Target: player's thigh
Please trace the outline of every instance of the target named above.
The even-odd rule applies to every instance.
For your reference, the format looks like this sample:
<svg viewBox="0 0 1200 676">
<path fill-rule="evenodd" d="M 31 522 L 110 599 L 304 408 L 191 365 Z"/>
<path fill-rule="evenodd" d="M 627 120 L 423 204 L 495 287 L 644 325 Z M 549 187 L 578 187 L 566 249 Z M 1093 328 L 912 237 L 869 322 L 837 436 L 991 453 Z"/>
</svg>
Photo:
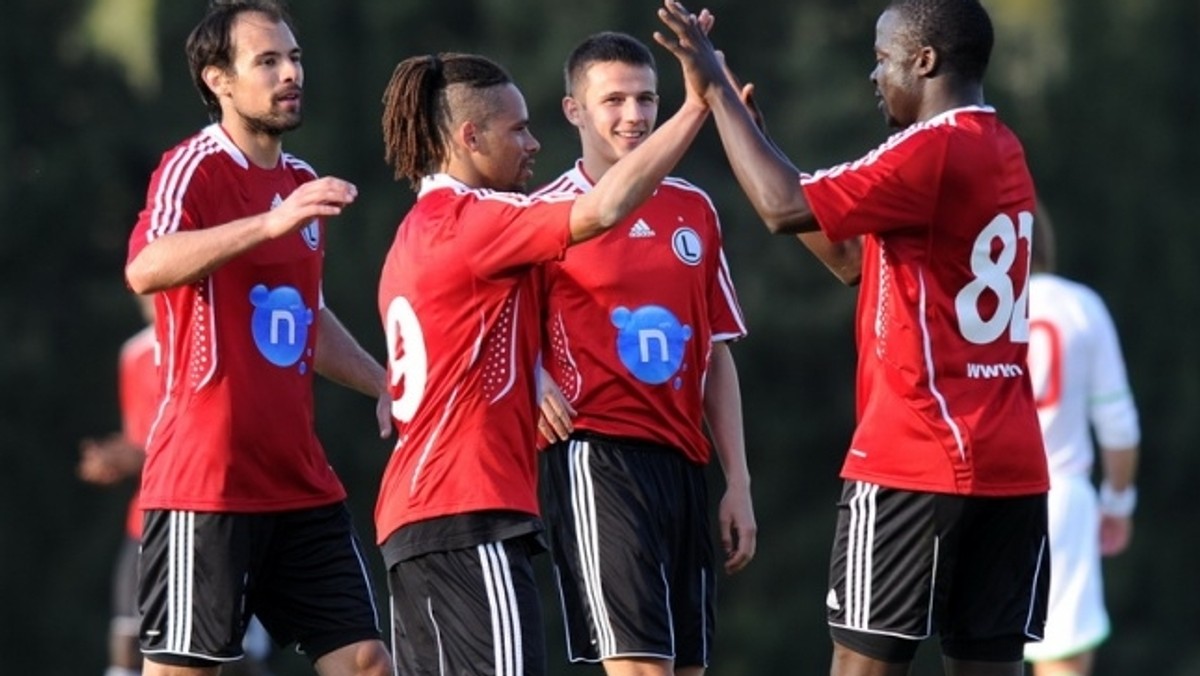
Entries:
<svg viewBox="0 0 1200 676">
<path fill-rule="evenodd" d="M 332 651 L 362 641 L 381 640 L 379 617 L 365 551 L 354 529 L 348 509 L 342 503 L 317 508 L 281 513 L 275 516 L 266 553 L 260 567 L 252 573 L 250 607 L 276 642 L 285 645 L 295 642 L 298 650 L 314 661 Z"/>
<path fill-rule="evenodd" d="M 933 493 L 900 491 L 860 481 L 846 481 L 838 505 L 838 516 L 829 566 L 829 590 L 826 597 L 827 621 L 835 642 L 862 656 L 890 663 L 905 663 L 911 661 L 920 642 L 934 632 L 943 552 L 937 526 L 946 508 Z"/>
<path fill-rule="evenodd" d="M 242 658 L 241 643 L 249 617 L 247 608 L 247 583 L 253 567 L 253 516 L 162 510 L 150 510 L 146 512 L 140 555 L 138 601 L 141 617 L 141 648 L 148 661 L 183 667 L 209 667 Z"/>
<path fill-rule="evenodd" d="M 712 635 L 714 568 L 703 472 L 671 449 L 620 440 L 585 437 L 549 449 L 543 468 L 543 504 L 562 604 L 570 661 L 593 661 L 632 656 L 681 661 L 685 665 L 705 664 Z"/>
<path fill-rule="evenodd" d="M 1050 579 L 1050 555 L 1047 528 L 1046 495 L 1033 496 L 965 498 L 962 516 L 957 523 L 957 535 L 949 594 L 941 627 L 943 653 L 948 657 L 964 661 L 997 662 L 1018 662 L 1022 659 L 1025 642 L 1042 637 Z"/>
</svg>

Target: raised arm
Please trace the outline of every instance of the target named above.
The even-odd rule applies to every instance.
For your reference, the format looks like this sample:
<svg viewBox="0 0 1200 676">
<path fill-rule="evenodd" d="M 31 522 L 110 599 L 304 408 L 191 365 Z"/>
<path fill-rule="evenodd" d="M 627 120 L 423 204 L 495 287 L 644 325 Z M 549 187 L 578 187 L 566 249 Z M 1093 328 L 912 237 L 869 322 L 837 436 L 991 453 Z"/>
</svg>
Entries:
<svg viewBox="0 0 1200 676">
<path fill-rule="evenodd" d="M 832 242 L 820 229 L 809 232 L 801 232 L 794 236 L 840 280 L 847 285 L 855 285 L 861 280 L 861 242 L 857 239 L 844 240 L 840 242 Z M 738 94 L 739 99 L 765 140 L 774 148 L 776 155 L 786 160 L 785 156 L 767 132 L 765 118 L 754 96 L 757 87 L 752 83 L 742 83 L 729 66 L 722 52 L 718 51 L 717 55 L 722 66 L 726 79 Z"/>
<path fill-rule="evenodd" d="M 722 144 L 738 182 L 769 230 L 774 233 L 795 233 L 815 230 L 818 226 L 799 185 L 799 173 L 790 161 L 763 134 L 732 84 L 725 75 L 721 60 L 707 36 L 700 28 L 697 18 L 674 0 L 665 0 L 664 7 L 658 11 L 659 17 L 670 30 L 669 34 L 655 32 L 655 39 L 681 61 L 689 89 L 701 91 L 716 120 Z"/>
<path fill-rule="evenodd" d="M 145 246 L 127 266 L 125 273 L 130 287 L 135 293 L 146 294 L 187 284 L 203 278 L 225 263 L 264 242 L 298 230 L 316 218 L 324 218 L 338 215 L 346 205 L 354 201 L 357 191 L 353 184 L 333 177 L 325 177 L 301 184 L 276 209 L 209 228 L 175 232 L 161 236 Z"/>
<path fill-rule="evenodd" d="M 713 111 L 722 144 L 739 184 L 770 232 L 793 234 L 840 280 L 847 285 L 857 284 L 861 275 L 861 246 L 857 240 L 833 242 L 822 233 L 799 183 L 800 172 L 767 134 L 764 118 L 754 99 L 754 84 L 742 84 L 728 66 L 723 53 L 713 49 L 702 17 L 710 16 L 705 9 L 699 17 L 692 16 L 675 0 L 667 0 L 658 15 L 671 30 L 673 35 L 655 34 L 655 39 L 674 54 L 682 63 L 689 87 L 701 91 Z"/>
<path fill-rule="evenodd" d="M 677 113 L 656 130 L 635 150 L 612 166 L 590 191 L 577 198 L 571 210 L 570 223 L 572 243 L 578 243 L 596 236 L 615 225 L 649 197 L 680 160 L 707 119 L 708 111 L 703 99 L 690 91 Z"/>
</svg>

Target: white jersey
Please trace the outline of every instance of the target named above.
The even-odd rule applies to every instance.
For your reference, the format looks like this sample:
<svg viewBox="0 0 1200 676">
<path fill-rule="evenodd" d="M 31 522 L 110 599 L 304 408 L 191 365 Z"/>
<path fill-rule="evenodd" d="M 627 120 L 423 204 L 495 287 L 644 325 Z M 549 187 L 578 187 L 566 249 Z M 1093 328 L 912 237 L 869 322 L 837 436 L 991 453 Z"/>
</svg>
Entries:
<svg viewBox="0 0 1200 676">
<path fill-rule="evenodd" d="M 1138 417 L 1116 331 L 1110 315 L 1100 296 L 1090 288 L 1055 275 L 1040 273 L 1031 277 L 1029 303 L 1030 327 L 1029 368 L 1052 476 L 1079 475 L 1090 476 L 1093 467 L 1094 449 L 1091 435 L 1093 430 L 1101 448 L 1126 448 L 1136 446 L 1141 438 Z"/>
</svg>

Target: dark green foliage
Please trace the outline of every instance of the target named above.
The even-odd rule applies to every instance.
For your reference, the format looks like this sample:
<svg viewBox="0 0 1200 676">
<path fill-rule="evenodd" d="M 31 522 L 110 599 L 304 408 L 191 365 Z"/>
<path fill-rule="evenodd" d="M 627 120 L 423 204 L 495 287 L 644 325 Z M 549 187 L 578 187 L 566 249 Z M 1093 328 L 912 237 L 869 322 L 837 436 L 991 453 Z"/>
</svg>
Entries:
<svg viewBox="0 0 1200 676">
<path fill-rule="evenodd" d="M 160 90 L 137 94 L 114 63 L 78 48 L 69 37 L 91 2 L 15 0 L 0 23 L 0 293 L 0 437 L 7 469 L 0 477 L 0 648 L 5 672 L 74 676 L 103 672 L 109 575 L 129 486 L 111 492 L 86 486 L 74 477 L 78 438 L 116 429 L 116 349 L 141 324 L 121 278 L 127 238 L 160 153 L 207 122 L 184 63 L 182 41 L 202 10 L 200 1 L 157 3 Z M 1191 564 L 1199 553 L 1191 491 L 1200 470 L 1195 414 L 1200 408 L 1200 363 L 1195 346 L 1200 297 L 1196 150 L 1200 148 L 1199 9 L 1193 0 L 1061 2 L 1067 65 L 1063 76 L 1030 95 L 989 79 L 988 98 L 1024 140 L 1042 194 L 1059 228 L 1059 269 L 1104 293 L 1119 325 L 1144 424 L 1142 502 L 1132 551 L 1107 566 L 1115 635 L 1100 651 L 1096 676 L 1136 673 L 1179 676 L 1197 673 L 1200 593 Z M 840 286 L 793 240 L 768 235 L 740 195 L 711 128 L 698 141 L 677 173 L 710 191 L 722 215 L 727 251 L 752 333 L 737 346 L 760 536 L 759 558 L 738 578 L 722 578 L 714 674 L 827 674 L 829 647 L 823 617 L 826 567 L 841 460 L 853 423 L 853 290 Z M 480 51 L 507 66 L 527 96 L 534 131 L 543 145 L 536 177 L 547 181 L 575 158 L 578 142 L 560 112 L 562 62 L 572 45 L 596 29 L 624 30 L 650 42 L 662 72 L 663 120 L 681 98 L 680 77 L 672 56 L 652 43 L 655 1 L 564 3 L 554 0 L 320 1 L 292 0 L 306 67 L 306 123 L 285 145 L 321 171 L 357 182 L 361 199 L 330 226 L 325 298 L 373 354 L 384 352 L 376 305 L 376 278 L 396 224 L 413 200 L 407 185 L 393 182 L 382 157 L 380 96 L 396 62 L 410 55 L 436 51 Z M 884 2 L 719 2 L 715 38 L 741 76 L 756 83 L 772 134 L 802 169 L 814 169 L 858 156 L 886 137 L 868 83 L 874 20 Z M 375 438 L 371 400 L 323 383 L 317 390 L 319 431 L 349 490 L 364 541 L 373 540 L 372 503 L 391 443 Z M 551 673 L 565 673 L 553 585 L 545 585 Z M 300 658 L 280 656 L 279 675 L 311 673 Z M 1003 68 L 1006 33 L 998 29 L 994 68 Z M 924 650 L 916 673 L 938 673 Z M 721 495 L 720 471 L 712 468 L 714 503 Z"/>
</svg>

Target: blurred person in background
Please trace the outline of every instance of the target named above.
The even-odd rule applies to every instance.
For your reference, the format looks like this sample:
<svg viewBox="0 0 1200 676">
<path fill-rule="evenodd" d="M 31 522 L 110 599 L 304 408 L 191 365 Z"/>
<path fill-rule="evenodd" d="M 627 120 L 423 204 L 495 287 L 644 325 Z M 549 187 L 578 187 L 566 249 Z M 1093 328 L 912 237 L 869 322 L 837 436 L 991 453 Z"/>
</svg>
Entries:
<svg viewBox="0 0 1200 676">
<path fill-rule="evenodd" d="M 145 442 L 159 402 L 158 352 L 154 332 L 154 304 L 151 296 L 135 296 L 146 326 L 123 343 L 118 357 L 118 399 L 122 425 L 120 431 L 100 439 L 86 438 L 81 441 L 78 474 L 85 481 L 102 486 L 112 486 L 123 480 L 139 478 L 145 458 Z M 123 537 L 114 566 L 111 603 L 112 613 L 109 631 L 109 663 L 104 676 L 135 676 L 141 673 L 142 657 L 139 648 L 139 618 L 137 608 L 137 563 L 142 524 L 142 514 L 136 488 L 128 507 Z M 265 661 L 271 651 L 270 640 L 256 617 L 251 623 L 243 643 L 247 658 L 224 669 L 225 676 L 268 676 Z"/>
<path fill-rule="evenodd" d="M 80 441 L 80 459 L 77 469 L 80 479 L 101 486 L 113 486 L 124 480 L 139 478 L 145 458 L 145 443 L 156 409 L 160 384 L 157 371 L 157 352 L 154 331 L 154 306 L 152 297 L 135 296 L 147 325 L 123 343 L 118 356 L 118 399 L 122 429 L 101 439 L 87 438 Z M 134 676 L 141 673 L 142 659 L 138 644 L 139 619 L 136 603 L 138 549 L 141 535 L 142 517 L 136 489 L 128 507 L 123 536 L 113 570 L 107 676 Z"/>
<path fill-rule="evenodd" d="M 1102 558 L 1123 553 L 1130 542 L 1137 495 L 1135 483 L 1140 441 L 1139 419 L 1115 325 L 1103 299 L 1091 288 L 1056 274 L 1056 241 L 1050 216 L 1041 205 L 1034 235 L 1029 303 L 1030 331 L 1029 367 L 1051 475 L 1048 510 L 1051 551 L 1051 583 L 1044 641 L 1026 646 L 1025 657 L 1032 663 L 1035 676 L 1091 676 L 1096 648 L 1110 635 L 1111 625 L 1104 601 Z M 1098 492 L 1091 479 L 1099 456 L 1101 481 Z"/>
</svg>

